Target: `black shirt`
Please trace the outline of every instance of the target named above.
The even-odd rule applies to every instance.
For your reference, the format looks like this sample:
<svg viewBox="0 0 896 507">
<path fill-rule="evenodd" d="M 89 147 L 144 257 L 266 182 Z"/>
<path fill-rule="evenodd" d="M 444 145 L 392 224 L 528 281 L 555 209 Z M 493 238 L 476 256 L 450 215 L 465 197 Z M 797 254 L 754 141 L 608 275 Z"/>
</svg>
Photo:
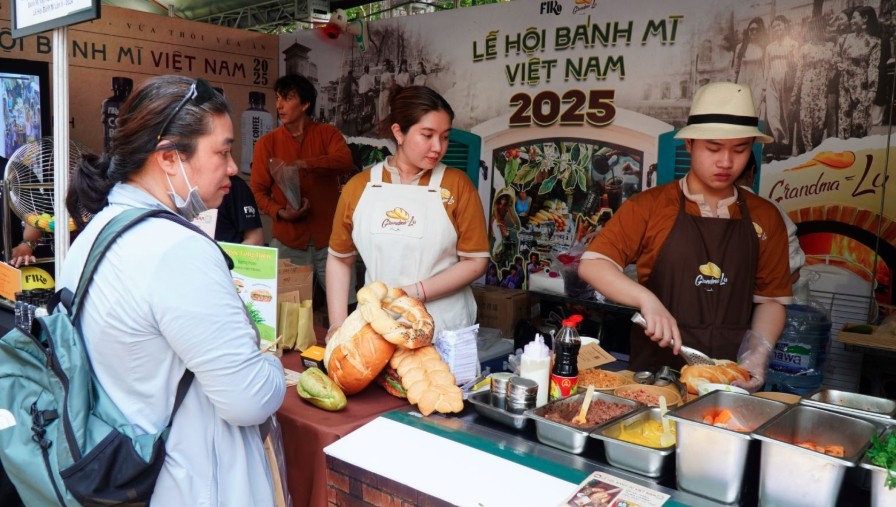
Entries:
<svg viewBox="0 0 896 507">
<path fill-rule="evenodd" d="M 242 243 L 244 231 L 262 227 L 255 199 L 247 183 L 238 176 L 230 176 L 231 188 L 229 193 L 224 198 L 218 210 L 214 239 L 218 241 L 236 243 Z"/>
</svg>

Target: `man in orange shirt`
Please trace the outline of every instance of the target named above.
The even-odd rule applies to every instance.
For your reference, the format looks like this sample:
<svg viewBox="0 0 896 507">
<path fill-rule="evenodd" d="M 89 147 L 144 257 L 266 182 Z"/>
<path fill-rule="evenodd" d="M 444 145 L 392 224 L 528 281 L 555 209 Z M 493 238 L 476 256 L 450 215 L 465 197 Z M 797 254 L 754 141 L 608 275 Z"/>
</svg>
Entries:
<svg viewBox="0 0 896 507">
<path fill-rule="evenodd" d="M 678 368 L 685 363 L 675 355 L 684 343 L 715 358 L 735 360 L 753 376 L 739 386 L 755 392 L 763 385 L 770 356 L 785 324 L 785 305 L 791 302 L 791 290 L 787 232 L 778 209 L 769 201 L 736 187 L 736 182 L 747 163 L 754 142 L 768 143 L 773 139 L 757 129 L 758 121 L 749 86 L 731 83 L 710 83 L 696 91 L 687 125 L 675 135 L 684 140 L 692 165 L 685 178 L 638 193 L 626 202 L 593 240 L 580 262 L 579 275 L 602 294 L 615 302 L 639 308 L 646 320 L 646 329 L 632 326 L 630 367 L 635 370 L 656 370 L 664 365 Z M 631 280 L 622 269 L 635 262 L 639 281 Z"/>
<path fill-rule="evenodd" d="M 280 259 L 288 259 L 298 265 L 313 265 L 318 284 L 325 289 L 327 247 L 339 194 L 339 177 L 355 171 L 351 152 L 341 132 L 332 125 L 315 122 L 308 116 L 315 111 L 317 91 L 308 79 L 299 75 L 286 75 L 279 78 L 274 85 L 277 112 L 281 125 L 259 139 L 254 148 L 250 186 L 261 212 L 273 218 L 271 246 L 276 247 Z M 297 171 L 300 183 L 301 204 L 292 205 L 271 170 L 272 159 L 276 159 L 274 165 L 285 171 Z M 350 303 L 354 301 L 354 291 L 350 291 Z"/>
</svg>

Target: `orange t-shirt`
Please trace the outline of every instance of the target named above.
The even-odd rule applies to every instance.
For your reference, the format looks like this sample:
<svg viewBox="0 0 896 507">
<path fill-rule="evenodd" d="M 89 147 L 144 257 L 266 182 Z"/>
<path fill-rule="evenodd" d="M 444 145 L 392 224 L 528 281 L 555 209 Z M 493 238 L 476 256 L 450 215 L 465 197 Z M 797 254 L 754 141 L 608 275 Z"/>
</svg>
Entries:
<svg viewBox="0 0 896 507">
<path fill-rule="evenodd" d="M 640 192 L 625 202 L 592 241 L 582 259 L 604 258 L 613 261 L 621 268 L 632 263 L 636 263 L 638 280 L 642 285 L 649 279 L 654 265 L 677 217 L 684 178 Z M 782 304 L 791 303 L 792 288 L 789 266 L 789 247 L 787 232 L 779 211 L 774 204 L 749 192 L 739 190 L 738 195 L 746 204 L 759 240 L 758 262 L 753 295 L 754 302 L 774 300 Z M 701 216 L 700 205 L 686 196 L 685 200 L 686 212 L 691 215 Z M 732 198 L 727 210 L 730 219 L 740 219 L 741 215 L 737 200 Z"/>
</svg>

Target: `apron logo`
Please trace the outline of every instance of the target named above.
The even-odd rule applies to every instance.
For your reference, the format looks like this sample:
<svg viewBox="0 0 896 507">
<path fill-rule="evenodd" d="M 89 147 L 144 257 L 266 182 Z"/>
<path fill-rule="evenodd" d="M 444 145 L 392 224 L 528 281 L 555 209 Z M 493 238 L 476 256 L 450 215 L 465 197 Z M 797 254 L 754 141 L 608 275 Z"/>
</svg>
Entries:
<svg viewBox="0 0 896 507">
<path fill-rule="evenodd" d="M 397 231 L 400 226 L 413 226 L 416 222 L 410 215 L 408 211 L 400 207 L 393 208 L 395 209 L 390 210 L 385 213 L 386 217 L 382 222 L 381 227 L 384 229 L 390 228 Z"/>
<path fill-rule="evenodd" d="M 695 286 L 706 286 L 706 291 L 712 291 L 712 287 L 724 285 L 727 283 L 727 277 L 725 277 L 720 267 L 712 262 L 708 262 L 698 267 L 700 273 L 695 280 Z"/>
<path fill-rule="evenodd" d="M 409 217 L 409 213 L 401 207 L 397 207 L 392 210 L 386 211 L 386 217 L 397 220 L 407 220 Z"/>
<path fill-rule="evenodd" d="M 763 229 L 760 225 L 755 222 L 752 222 L 755 231 L 759 240 L 761 241 L 767 239 L 767 237 Z"/>
<path fill-rule="evenodd" d="M 454 204 L 454 200 L 453 196 L 449 190 L 445 188 L 440 188 L 440 196 L 444 204 L 449 205 Z"/>
</svg>

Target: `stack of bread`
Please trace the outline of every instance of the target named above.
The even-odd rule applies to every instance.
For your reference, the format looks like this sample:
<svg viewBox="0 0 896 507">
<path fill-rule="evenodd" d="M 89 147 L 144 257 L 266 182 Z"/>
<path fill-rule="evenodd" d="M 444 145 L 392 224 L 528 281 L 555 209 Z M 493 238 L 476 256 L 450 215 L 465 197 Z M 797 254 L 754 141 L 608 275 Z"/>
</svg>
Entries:
<svg viewBox="0 0 896 507">
<path fill-rule="evenodd" d="M 708 383 L 730 384 L 735 381 L 749 381 L 752 375 L 746 370 L 740 367 L 734 361 L 715 359 L 716 365 L 684 365 L 681 371 L 680 381 L 686 384 L 689 393 L 694 394 L 698 394 L 698 387 L 703 384 Z"/>
<path fill-rule="evenodd" d="M 362 390 L 380 374 L 380 383 L 392 394 L 409 399 L 426 416 L 436 410 L 441 413 L 458 412 L 463 409 L 463 395 L 448 367 L 431 344 L 434 331 L 433 319 L 420 301 L 409 296 L 400 288 L 390 288 L 381 282 L 372 282 L 357 292 L 358 306 L 335 333 L 327 344 L 324 360 L 328 375 L 348 396 Z M 397 370 L 400 363 L 403 374 Z M 390 361 L 395 364 L 389 368 Z"/>
</svg>

